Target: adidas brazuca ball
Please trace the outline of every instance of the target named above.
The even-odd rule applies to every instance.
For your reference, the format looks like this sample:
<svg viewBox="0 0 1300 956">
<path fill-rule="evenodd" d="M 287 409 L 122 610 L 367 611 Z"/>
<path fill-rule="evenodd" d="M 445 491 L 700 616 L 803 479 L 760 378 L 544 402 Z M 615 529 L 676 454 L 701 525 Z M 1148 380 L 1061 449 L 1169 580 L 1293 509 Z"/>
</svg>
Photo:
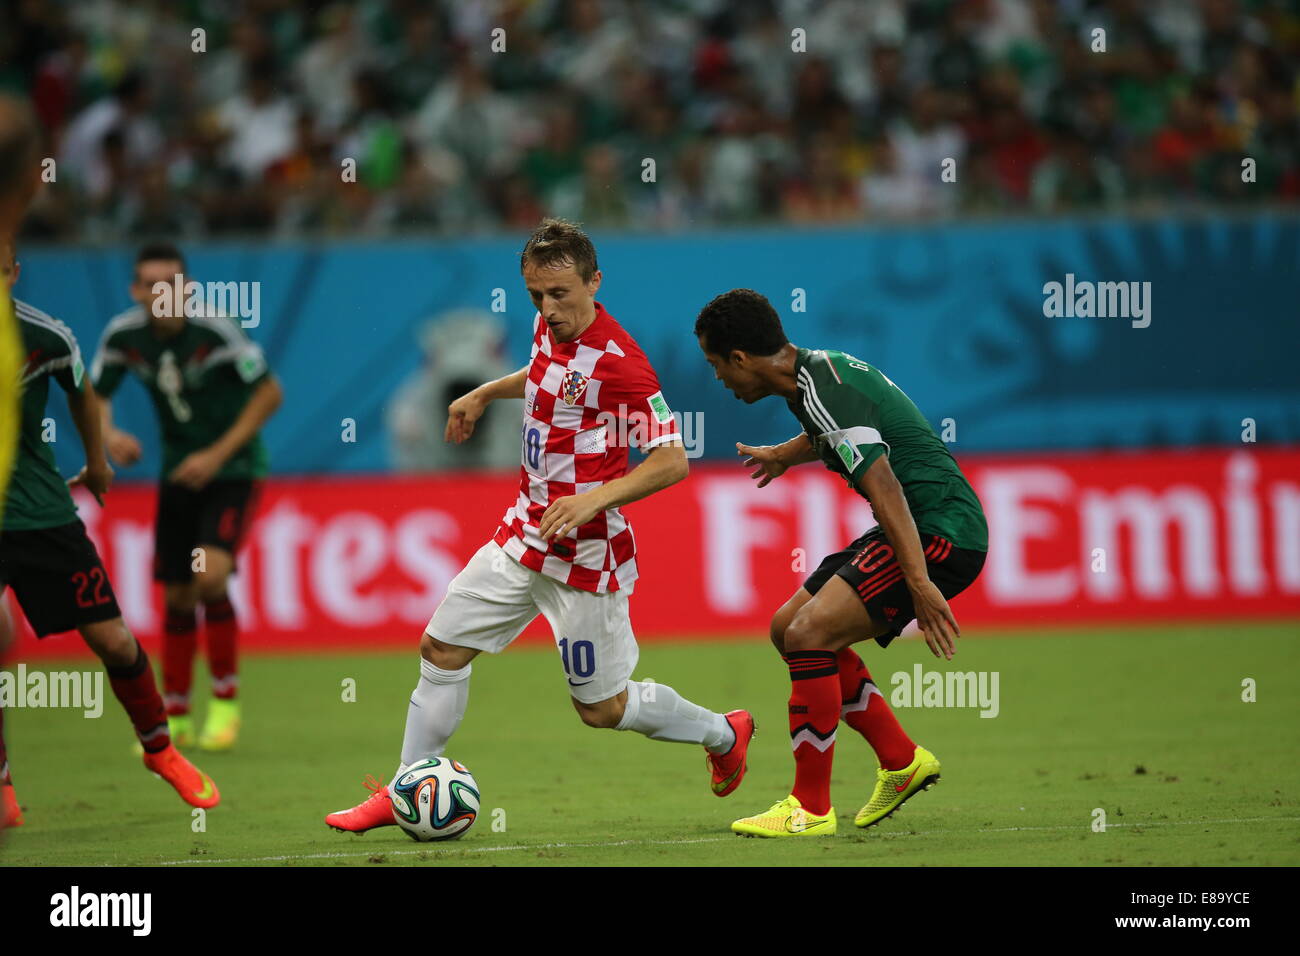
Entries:
<svg viewBox="0 0 1300 956">
<path fill-rule="evenodd" d="M 446 757 L 434 757 L 418 761 L 402 771 L 390 788 L 389 795 L 395 821 L 413 839 L 423 842 L 453 839 L 461 836 L 474 824 L 480 805 L 480 793 L 475 779 L 464 765 Z"/>
</svg>

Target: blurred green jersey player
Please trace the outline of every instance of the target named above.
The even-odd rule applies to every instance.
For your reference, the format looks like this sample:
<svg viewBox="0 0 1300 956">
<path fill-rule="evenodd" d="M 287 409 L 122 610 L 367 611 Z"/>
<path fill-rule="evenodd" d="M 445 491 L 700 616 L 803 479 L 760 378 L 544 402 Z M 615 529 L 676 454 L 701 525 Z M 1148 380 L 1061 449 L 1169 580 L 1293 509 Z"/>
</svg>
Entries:
<svg viewBox="0 0 1300 956">
<path fill-rule="evenodd" d="M 101 504 L 114 476 L 104 454 L 97 399 L 86 378 L 79 347 L 68 326 L 22 301 L 13 301 L 25 359 L 21 375 L 21 427 L 11 488 L 0 523 L 0 599 L 8 587 L 39 638 L 76 629 L 104 663 L 113 692 L 131 719 L 147 767 L 167 780 L 190 805 L 208 808 L 220 801 L 214 782 L 182 757 L 170 741 L 164 706 L 146 655 L 123 621 L 106 569 L 76 510 L 68 485 L 84 485 Z M 51 381 L 62 387 L 86 455 L 86 465 L 66 483 L 56 467 L 45 417 Z M 0 826 L 20 826 L 24 821 L 13 790 L 0 719 L 0 779 L 6 792 Z M 19 270 L 10 241 L 0 241 L 0 273 L 6 292 L 17 281 Z M 0 652 L 13 641 L 14 631 L 5 602 L 0 600 Z"/>
<path fill-rule="evenodd" d="M 142 451 L 138 438 L 114 426 L 110 400 L 129 371 L 149 393 L 159 422 L 162 445 L 153 575 L 164 587 L 165 615 L 163 651 L 164 696 L 174 734 L 183 745 L 193 739 L 189 694 L 197 639 L 197 608 L 201 604 L 214 697 L 198 744 L 205 749 L 224 750 L 235 745 L 239 728 L 237 651 L 238 629 L 227 586 L 237 551 L 251 518 L 269 460 L 258 431 L 280 405 L 283 394 L 260 349 L 235 319 L 210 313 L 187 317 L 183 302 L 173 302 L 173 292 L 186 284 L 186 265 L 180 249 L 164 243 L 145 246 L 137 256 L 130 290 L 135 306 L 111 320 L 104 331 L 91 369 L 96 390 L 102 395 L 107 452 L 121 466 L 139 461 Z"/>
</svg>

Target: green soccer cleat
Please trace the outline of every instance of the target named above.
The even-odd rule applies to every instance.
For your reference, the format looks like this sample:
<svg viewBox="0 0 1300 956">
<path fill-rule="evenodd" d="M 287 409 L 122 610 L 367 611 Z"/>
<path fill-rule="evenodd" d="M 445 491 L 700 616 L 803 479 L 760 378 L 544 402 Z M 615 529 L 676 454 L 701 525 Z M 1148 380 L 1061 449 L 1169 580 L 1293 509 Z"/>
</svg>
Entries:
<svg viewBox="0 0 1300 956">
<path fill-rule="evenodd" d="M 915 748 L 913 762 L 902 769 L 894 770 L 877 769 L 877 782 L 870 801 L 857 812 L 854 823 L 859 828 L 873 827 L 899 809 L 916 792 L 929 789 L 940 779 L 940 764 L 934 754 L 919 746 Z"/>
<path fill-rule="evenodd" d="M 764 812 L 734 821 L 731 825 L 732 831 L 742 836 L 769 838 L 832 836 L 836 833 L 837 820 L 833 806 L 825 815 L 815 815 L 803 808 L 797 798 L 791 795 L 778 802 Z"/>
<path fill-rule="evenodd" d="M 169 715 L 167 719 L 169 735 L 174 746 L 181 747 L 188 747 L 194 745 L 195 737 L 193 718 L 188 714 Z"/>
<path fill-rule="evenodd" d="M 178 748 L 193 746 L 195 739 L 194 727 L 192 717 L 188 713 L 167 716 L 168 732 L 172 745 Z M 137 756 L 142 756 L 145 752 L 142 744 L 137 738 L 132 745 L 132 751 Z"/>
<path fill-rule="evenodd" d="M 233 748 L 236 744 L 241 723 L 239 703 L 237 699 L 214 698 L 210 703 L 202 733 L 199 739 L 199 747 L 206 751 L 227 751 Z"/>
</svg>

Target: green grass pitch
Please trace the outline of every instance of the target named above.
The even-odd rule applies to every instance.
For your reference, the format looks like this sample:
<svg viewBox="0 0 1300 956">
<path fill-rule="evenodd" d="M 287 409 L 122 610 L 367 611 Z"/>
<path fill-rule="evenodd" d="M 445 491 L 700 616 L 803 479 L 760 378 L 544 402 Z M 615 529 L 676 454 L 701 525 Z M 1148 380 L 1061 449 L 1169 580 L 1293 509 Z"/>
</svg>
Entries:
<svg viewBox="0 0 1300 956">
<path fill-rule="evenodd" d="M 841 828 L 834 838 L 763 841 L 732 836 L 729 821 L 764 808 L 787 793 L 793 772 L 784 712 L 789 683 L 779 659 L 762 640 L 645 645 L 636 676 L 669 683 L 692 700 L 715 709 L 750 708 L 759 727 L 744 786 L 723 801 L 709 791 L 702 749 L 584 727 L 570 707 L 557 656 L 548 647 L 524 646 L 475 663 L 468 714 L 448 753 L 470 766 L 483 790 L 483 813 L 467 837 L 444 844 L 415 844 L 395 827 L 357 837 L 328 830 L 320 817 L 364 798 L 363 774 L 389 777 L 398 755 L 407 699 L 417 677 L 416 652 L 283 657 L 248 655 L 243 664 L 244 734 L 236 752 L 195 758 L 219 781 L 224 803 L 207 815 L 206 832 L 193 832 L 189 809 L 138 764 L 123 715 L 110 697 L 98 721 L 63 710 L 9 710 L 5 722 L 11 766 L 28 824 L 6 834 L 0 857 L 5 864 L 326 865 L 1294 865 L 1300 862 L 1300 644 L 1295 623 L 967 634 L 952 665 L 942 665 L 916 638 L 859 650 L 887 694 L 891 674 L 914 667 L 998 672 L 1001 713 L 991 720 L 972 709 L 901 709 L 903 725 L 942 760 L 944 779 L 874 831 L 855 830 L 851 817 L 870 792 L 875 762 L 864 740 L 841 724 L 833 792 Z M 1241 700 L 1245 678 L 1257 681 L 1256 702 Z M 1095 807 L 1106 813 L 1106 832 L 1092 830 Z M 356 681 L 356 702 L 342 701 L 346 678 Z"/>
</svg>

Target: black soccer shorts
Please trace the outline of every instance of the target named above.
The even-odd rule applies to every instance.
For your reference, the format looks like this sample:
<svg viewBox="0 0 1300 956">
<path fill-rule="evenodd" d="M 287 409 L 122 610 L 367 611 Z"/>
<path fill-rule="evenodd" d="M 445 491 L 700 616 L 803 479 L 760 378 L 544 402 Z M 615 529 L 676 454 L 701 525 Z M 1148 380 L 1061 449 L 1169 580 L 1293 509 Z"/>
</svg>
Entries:
<svg viewBox="0 0 1300 956">
<path fill-rule="evenodd" d="M 166 583 L 183 583 L 191 581 L 195 547 L 219 547 L 234 556 L 254 511 L 261 483 L 251 479 L 223 479 L 211 481 L 198 491 L 167 481 L 160 482 L 155 527 L 154 579 Z"/>
<path fill-rule="evenodd" d="M 121 613 L 102 561 L 81 520 L 77 519 L 68 524 L 44 529 L 6 531 L 0 534 L 0 592 L 6 586 L 11 586 L 19 604 L 38 637 L 73 630 L 85 625 L 120 617 Z"/>
<path fill-rule="evenodd" d="M 881 528 L 876 527 L 856 539 L 846 548 L 827 556 L 803 584 L 804 588 L 814 595 L 834 575 L 844 579 L 859 595 L 873 623 L 891 628 L 890 632 L 875 639 L 884 648 L 915 618 L 913 601 L 893 548 L 887 541 Z M 986 552 L 960 548 L 938 535 L 922 533 L 920 537 L 930 579 L 948 601 L 965 590 L 977 577 L 985 562 Z"/>
</svg>

